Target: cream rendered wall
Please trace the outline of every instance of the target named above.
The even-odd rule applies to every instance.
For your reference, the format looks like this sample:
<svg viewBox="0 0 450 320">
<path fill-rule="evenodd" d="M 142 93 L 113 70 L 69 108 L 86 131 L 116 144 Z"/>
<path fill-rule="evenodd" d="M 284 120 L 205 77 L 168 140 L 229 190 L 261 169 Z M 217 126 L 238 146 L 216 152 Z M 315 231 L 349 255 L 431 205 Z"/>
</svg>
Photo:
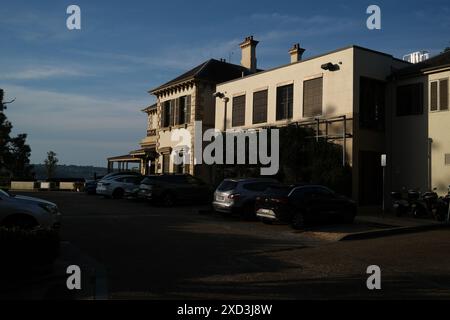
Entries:
<svg viewBox="0 0 450 320">
<path fill-rule="evenodd" d="M 157 151 L 167 148 L 173 148 L 179 144 L 175 141 L 172 141 L 172 134 L 174 129 L 181 128 L 186 128 L 193 137 L 194 132 L 193 121 L 195 117 L 195 111 L 197 106 L 196 99 L 196 85 L 173 93 L 159 98 L 157 105 L 158 115 L 157 119 L 158 123 L 157 127 L 159 128 L 157 142 Z M 164 102 L 179 98 L 187 95 L 191 95 L 191 124 L 178 126 L 175 126 L 170 129 L 161 127 L 161 118 L 162 106 Z M 163 158 L 161 154 L 158 160 L 157 169 L 157 173 L 162 173 L 163 169 Z M 173 162 L 171 158 L 170 166 L 169 166 L 171 173 L 173 169 Z M 193 162 L 193 156 L 194 152 L 192 149 L 191 156 Z M 190 167 L 191 173 L 193 172 L 193 166 Z"/>
<path fill-rule="evenodd" d="M 225 93 L 225 95 L 231 99 L 227 105 L 227 129 L 231 128 L 232 110 L 232 98 L 246 93 L 246 114 L 245 125 L 241 128 L 249 128 L 256 127 L 252 124 L 253 102 L 253 93 L 261 90 L 268 89 L 268 122 L 264 124 L 259 124 L 256 126 L 279 125 L 283 125 L 289 122 L 293 122 L 306 120 L 303 116 L 303 81 L 314 78 L 323 76 L 323 107 L 324 115 L 351 115 L 353 102 L 353 47 L 345 50 L 312 59 L 289 65 L 265 72 L 221 84 L 217 86 L 217 91 Z M 293 106 L 293 119 L 289 121 L 276 121 L 276 93 L 277 87 L 281 86 L 294 83 Z M 221 99 L 217 99 L 216 116 L 216 128 L 223 130 L 225 104 Z M 321 65 L 329 62 L 336 63 L 341 63 L 339 71 L 332 72 L 321 69 Z"/>
<path fill-rule="evenodd" d="M 432 140 L 431 149 L 431 187 L 437 187 L 440 194 L 446 194 L 450 183 L 450 166 L 445 164 L 445 154 L 450 154 L 450 111 L 429 111 L 429 136 Z M 443 79 L 450 79 L 450 71 L 443 72 L 428 75 L 428 89 L 431 81 Z M 429 105 L 430 107 L 428 98 L 428 110 L 430 110 Z"/>
</svg>

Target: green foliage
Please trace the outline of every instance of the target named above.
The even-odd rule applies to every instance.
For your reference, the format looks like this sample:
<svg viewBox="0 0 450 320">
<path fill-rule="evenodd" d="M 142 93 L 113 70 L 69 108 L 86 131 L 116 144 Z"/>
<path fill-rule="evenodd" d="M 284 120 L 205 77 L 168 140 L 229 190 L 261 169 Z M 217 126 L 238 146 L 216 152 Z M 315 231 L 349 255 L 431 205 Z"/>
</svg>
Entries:
<svg viewBox="0 0 450 320">
<path fill-rule="evenodd" d="M 11 137 L 12 124 L 8 120 L 4 112 L 3 103 L 3 90 L 0 89 L 0 166 L 0 183 L 6 182 L 12 178 L 23 179 L 28 179 L 32 177 L 32 167 L 30 164 L 29 158 L 31 154 L 31 148 L 26 143 L 27 134 L 20 134 L 15 137 Z"/>
<path fill-rule="evenodd" d="M 308 128 L 296 126 L 289 126 L 280 129 L 280 171 L 278 178 L 286 183 L 307 183 L 324 185 L 329 187 L 342 194 L 351 195 L 351 169 L 349 165 L 343 165 L 343 153 L 342 146 L 328 141 L 322 138 L 316 139 L 314 130 Z"/>
<path fill-rule="evenodd" d="M 47 173 L 47 177 L 48 179 L 52 179 L 56 170 L 58 161 L 59 161 L 56 156 L 58 155 L 55 152 L 51 151 L 50 150 L 47 154 L 47 158 L 45 159 L 44 164 L 46 168 Z"/>
</svg>

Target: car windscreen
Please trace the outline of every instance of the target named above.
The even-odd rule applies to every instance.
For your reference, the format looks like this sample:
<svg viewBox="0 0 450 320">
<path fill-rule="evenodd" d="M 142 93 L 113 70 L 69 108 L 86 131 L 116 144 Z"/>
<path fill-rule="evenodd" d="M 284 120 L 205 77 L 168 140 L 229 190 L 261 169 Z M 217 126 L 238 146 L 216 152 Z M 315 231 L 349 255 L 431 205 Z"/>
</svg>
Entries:
<svg viewBox="0 0 450 320">
<path fill-rule="evenodd" d="M 6 197 L 10 197 L 10 195 L 5 191 L 1 189 L 0 190 L 0 196 Z"/>
<path fill-rule="evenodd" d="M 234 181 L 226 180 L 219 185 L 219 186 L 217 190 L 223 192 L 230 191 L 236 188 L 238 183 Z"/>
</svg>

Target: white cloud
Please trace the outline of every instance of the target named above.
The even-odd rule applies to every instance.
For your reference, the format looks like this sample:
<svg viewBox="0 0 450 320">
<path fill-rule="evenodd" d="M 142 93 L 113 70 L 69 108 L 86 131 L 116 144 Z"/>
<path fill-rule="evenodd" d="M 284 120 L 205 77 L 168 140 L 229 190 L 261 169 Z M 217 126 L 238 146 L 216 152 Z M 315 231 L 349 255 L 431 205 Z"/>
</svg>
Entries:
<svg viewBox="0 0 450 320">
<path fill-rule="evenodd" d="M 52 78 L 75 77 L 81 77 L 90 76 L 92 75 L 84 71 L 73 68 L 58 67 L 50 66 L 43 67 L 32 67 L 13 72 L 8 73 L 0 75 L 0 80 L 39 80 Z"/>
</svg>

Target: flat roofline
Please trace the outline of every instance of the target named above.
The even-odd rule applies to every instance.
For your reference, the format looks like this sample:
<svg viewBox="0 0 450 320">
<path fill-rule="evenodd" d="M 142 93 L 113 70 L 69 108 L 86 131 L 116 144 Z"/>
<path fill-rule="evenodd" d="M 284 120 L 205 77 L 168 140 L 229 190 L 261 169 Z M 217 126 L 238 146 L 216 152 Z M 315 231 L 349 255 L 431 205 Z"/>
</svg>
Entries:
<svg viewBox="0 0 450 320">
<path fill-rule="evenodd" d="M 321 54 L 314 56 L 295 62 L 286 64 L 252 74 L 239 78 L 217 84 L 218 86 L 238 81 L 263 74 L 269 72 L 305 62 L 323 57 L 328 55 L 347 50 L 352 49 L 356 49 L 376 54 L 381 55 L 392 58 L 394 60 L 400 61 L 406 64 L 412 64 L 408 62 L 394 57 L 393 55 L 379 51 L 363 47 L 356 45 L 350 45 L 345 47 L 337 49 Z"/>
</svg>

